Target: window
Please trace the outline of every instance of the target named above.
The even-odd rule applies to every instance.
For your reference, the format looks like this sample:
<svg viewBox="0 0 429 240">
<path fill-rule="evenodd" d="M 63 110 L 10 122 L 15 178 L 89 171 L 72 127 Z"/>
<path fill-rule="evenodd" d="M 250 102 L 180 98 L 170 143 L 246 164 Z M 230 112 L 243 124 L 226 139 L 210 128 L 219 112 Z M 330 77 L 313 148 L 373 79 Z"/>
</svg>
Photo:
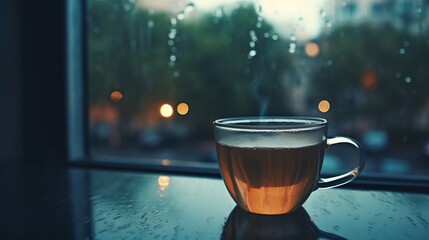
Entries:
<svg viewBox="0 0 429 240">
<path fill-rule="evenodd" d="M 373 17 L 377 18 L 378 17 L 382 16 L 385 12 L 385 8 L 384 4 L 380 3 L 374 3 L 371 8 L 371 10 Z"/>
<path fill-rule="evenodd" d="M 330 134 L 351 136 L 363 144 L 367 152 L 366 175 L 425 176 L 429 174 L 429 75 L 429 9 L 426 1 L 381 0 L 357 1 L 350 3 L 339 1 L 262 1 L 213 1 L 199 0 L 189 1 L 167 0 L 154 1 L 144 0 L 87 0 L 85 10 L 85 62 L 87 89 L 87 117 L 89 154 L 97 161 L 111 161 L 121 163 L 149 163 L 211 169 L 215 171 L 217 166 L 212 133 L 212 122 L 215 118 L 248 115 L 258 116 L 271 115 L 309 115 L 327 118 L 330 122 Z M 349 149 L 328 150 L 325 158 L 324 171 L 334 173 L 348 170 Z M 381 12 L 381 7 L 370 7 L 383 5 L 383 17 L 391 20 L 380 22 L 371 12 Z M 411 18 L 398 18 L 396 10 L 402 8 Z M 351 18 L 343 18 L 342 14 L 355 15 L 357 8 L 368 11 Z M 404 8 L 404 1 L 413 6 Z"/>
<path fill-rule="evenodd" d="M 342 1 L 342 5 L 340 9 L 340 10 L 342 14 L 345 18 L 352 18 L 356 16 L 357 10 L 357 4 L 353 2 L 348 3 L 344 1 L 343 3 Z"/>
</svg>

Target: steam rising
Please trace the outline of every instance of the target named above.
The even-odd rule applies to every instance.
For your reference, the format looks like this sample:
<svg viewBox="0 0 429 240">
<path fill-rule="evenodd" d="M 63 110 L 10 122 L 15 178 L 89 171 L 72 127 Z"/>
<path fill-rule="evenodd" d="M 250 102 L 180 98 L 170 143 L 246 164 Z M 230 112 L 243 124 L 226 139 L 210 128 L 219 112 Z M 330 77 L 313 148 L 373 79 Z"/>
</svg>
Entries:
<svg viewBox="0 0 429 240">
<path fill-rule="evenodd" d="M 256 99 L 259 105 L 259 116 L 265 116 L 267 111 L 268 105 L 270 100 L 271 92 L 270 88 L 265 84 L 264 86 L 263 83 L 263 73 L 254 77 L 250 85 L 250 89 L 252 94 Z"/>
</svg>

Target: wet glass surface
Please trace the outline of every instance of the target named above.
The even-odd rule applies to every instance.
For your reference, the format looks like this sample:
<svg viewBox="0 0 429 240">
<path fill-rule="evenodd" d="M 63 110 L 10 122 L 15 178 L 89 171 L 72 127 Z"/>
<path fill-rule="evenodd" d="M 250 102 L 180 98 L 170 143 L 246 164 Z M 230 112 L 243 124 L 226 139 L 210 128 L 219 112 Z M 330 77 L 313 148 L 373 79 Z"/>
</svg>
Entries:
<svg viewBox="0 0 429 240">
<path fill-rule="evenodd" d="M 0 210 L 0 233 L 6 239 L 258 239 L 270 237 L 280 239 L 290 238 L 296 239 L 424 239 L 429 234 L 429 194 L 425 194 L 341 189 L 316 190 L 302 207 L 290 215 L 276 216 L 265 216 L 250 214 L 236 208 L 221 179 L 170 175 L 165 173 L 121 172 L 115 171 L 73 169 L 52 169 L 33 167 L 24 170 L 12 168 L 0 172 L 1 187 Z"/>
</svg>

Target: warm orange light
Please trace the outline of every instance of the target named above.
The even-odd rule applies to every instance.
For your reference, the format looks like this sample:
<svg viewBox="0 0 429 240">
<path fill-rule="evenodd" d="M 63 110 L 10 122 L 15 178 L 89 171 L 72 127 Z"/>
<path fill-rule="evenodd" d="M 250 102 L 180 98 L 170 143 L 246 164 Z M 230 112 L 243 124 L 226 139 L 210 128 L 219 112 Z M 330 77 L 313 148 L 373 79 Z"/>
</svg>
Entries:
<svg viewBox="0 0 429 240">
<path fill-rule="evenodd" d="M 165 166 L 169 166 L 170 164 L 170 160 L 168 159 L 163 159 L 161 162 L 162 165 Z"/>
<path fill-rule="evenodd" d="M 169 184 L 169 182 L 170 178 L 167 176 L 159 176 L 158 179 L 158 184 L 160 188 L 161 189 L 165 190 Z"/>
<path fill-rule="evenodd" d="M 329 111 L 330 109 L 330 105 L 329 101 L 325 100 L 323 100 L 319 102 L 318 107 L 319 111 L 325 113 Z"/>
<path fill-rule="evenodd" d="M 310 57 L 315 57 L 319 54 L 320 50 L 319 46 L 318 45 L 318 44 L 311 42 L 307 44 L 306 43 L 305 50 L 306 54 Z"/>
<path fill-rule="evenodd" d="M 160 109 L 160 113 L 163 117 L 168 118 L 172 116 L 173 114 L 173 109 L 171 105 L 169 104 L 163 104 Z"/>
<path fill-rule="evenodd" d="M 177 112 L 181 115 L 185 115 L 189 112 L 189 108 L 188 104 L 184 103 L 180 103 L 177 107 Z"/>
<path fill-rule="evenodd" d="M 118 102 L 122 100 L 123 96 L 121 92 L 116 90 L 112 92 L 111 91 L 110 97 L 113 102 Z"/>
<path fill-rule="evenodd" d="M 362 80 L 362 84 L 364 88 L 368 90 L 372 90 L 376 88 L 377 82 L 377 77 L 374 71 L 368 70 L 367 70 L 363 73 Z"/>
</svg>

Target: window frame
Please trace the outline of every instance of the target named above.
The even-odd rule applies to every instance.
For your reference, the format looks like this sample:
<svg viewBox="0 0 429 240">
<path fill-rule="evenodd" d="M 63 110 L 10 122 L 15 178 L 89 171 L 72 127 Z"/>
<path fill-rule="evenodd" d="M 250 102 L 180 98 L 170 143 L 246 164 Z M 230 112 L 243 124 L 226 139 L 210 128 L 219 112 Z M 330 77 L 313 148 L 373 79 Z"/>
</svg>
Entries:
<svg viewBox="0 0 429 240">
<path fill-rule="evenodd" d="M 174 164 L 166 166 L 162 164 L 161 159 L 141 159 L 140 157 L 138 162 L 130 157 L 122 156 L 91 156 L 89 149 L 89 131 L 87 122 L 88 116 L 88 83 L 86 65 L 87 67 L 86 30 L 86 0 L 66 0 L 66 17 L 65 21 L 66 29 L 66 89 L 67 97 L 66 101 L 67 117 L 67 136 L 68 164 L 72 166 L 118 170 L 144 171 L 155 172 L 169 172 L 175 174 L 196 175 L 194 176 L 221 178 L 220 171 L 216 168 L 206 167 L 202 166 L 198 167 L 182 166 L 179 164 Z M 344 186 L 345 188 L 400 191 L 407 192 L 429 192 L 429 177 L 405 176 L 396 177 L 392 174 L 367 174 L 364 176 L 360 176 L 352 182 Z"/>
<path fill-rule="evenodd" d="M 85 78 L 86 55 L 85 32 L 85 4 L 86 0 L 66 0 L 66 48 L 66 53 L 67 95 L 67 145 L 69 161 L 72 162 L 82 161 L 88 157 L 87 140 L 87 131 L 85 122 L 87 109 L 86 105 Z"/>
</svg>

